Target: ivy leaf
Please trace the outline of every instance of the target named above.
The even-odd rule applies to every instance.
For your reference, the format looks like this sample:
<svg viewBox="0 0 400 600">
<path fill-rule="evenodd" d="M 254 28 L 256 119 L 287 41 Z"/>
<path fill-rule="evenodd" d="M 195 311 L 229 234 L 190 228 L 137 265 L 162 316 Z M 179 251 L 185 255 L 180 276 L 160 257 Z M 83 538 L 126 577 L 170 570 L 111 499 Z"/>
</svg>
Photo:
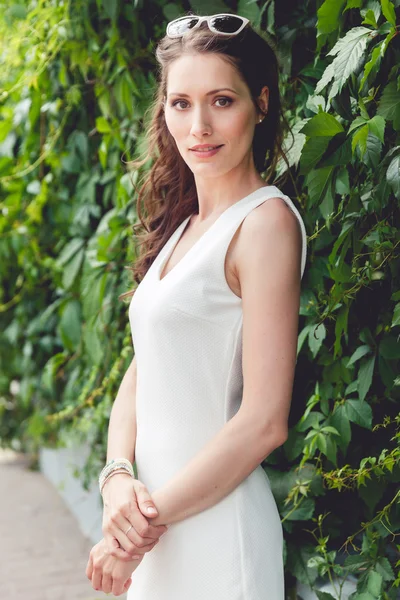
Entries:
<svg viewBox="0 0 400 600">
<path fill-rule="evenodd" d="M 324 439 L 326 439 L 326 450 L 325 454 L 330 461 L 335 465 L 337 465 L 337 442 L 332 437 L 328 436 Z"/>
<path fill-rule="evenodd" d="M 57 259 L 57 264 L 62 266 L 69 262 L 72 258 L 83 246 L 85 242 L 83 238 L 74 238 L 66 244 L 60 253 Z"/>
<path fill-rule="evenodd" d="M 378 138 L 382 143 L 384 142 L 385 120 L 382 116 L 376 114 L 373 118 L 368 121 L 369 131 L 378 137 Z"/>
<path fill-rule="evenodd" d="M 330 137 L 324 137 L 312 137 L 307 140 L 302 149 L 300 163 L 300 174 L 304 174 L 308 173 L 317 165 L 328 146 L 331 139 Z"/>
<path fill-rule="evenodd" d="M 355 555 L 350 555 L 346 557 L 344 563 L 344 567 L 350 571 L 356 573 L 360 570 L 364 571 L 368 566 L 370 558 L 366 555 L 360 554 L 353 554 Z"/>
<path fill-rule="evenodd" d="M 397 130 L 400 128 L 400 104 L 398 100 L 398 93 L 396 81 L 392 81 L 386 85 L 382 93 L 378 106 L 377 110 L 377 114 L 385 118 L 386 120 L 393 121 L 394 128 Z"/>
<path fill-rule="evenodd" d="M 358 374 L 358 389 L 359 395 L 361 400 L 364 400 L 370 388 L 372 381 L 373 374 L 375 362 L 375 354 L 361 364 Z"/>
<path fill-rule="evenodd" d="M 351 429 L 350 422 L 345 405 L 341 403 L 336 409 L 334 413 L 330 418 L 329 421 L 335 429 L 339 432 L 340 436 L 337 442 L 344 455 L 346 453 L 348 445 L 351 439 Z"/>
<path fill-rule="evenodd" d="M 369 352 L 371 351 L 371 347 L 367 345 L 363 345 L 358 347 L 349 360 L 346 366 L 348 368 Z"/>
<path fill-rule="evenodd" d="M 356 147 L 359 146 L 361 155 L 361 158 L 365 154 L 367 147 L 367 138 L 369 133 L 369 129 L 368 124 L 363 125 L 365 126 L 360 127 L 357 131 L 353 136 L 352 141 L 352 151 L 354 155 Z"/>
<path fill-rule="evenodd" d="M 389 23 L 395 27 L 396 25 L 396 16 L 394 7 L 391 1 L 389 0 L 381 0 L 382 11 L 385 17 Z"/>
<path fill-rule="evenodd" d="M 111 133 L 112 129 L 110 124 L 105 117 L 101 116 L 96 118 L 96 128 L 99 133 Z"/>
<path fill-rule="evenodd" d="M 369 132 L 367 136 L 365 153 L 363 154 L 362 159 L 363 163 L 367 165 L 369 168 L 373 169 L 377 167 L 380 161 L 380 157 L 382 149 L 382 144 L 376 136 Z"/>
<path fill-rule="evenodd" d="M 299 506 L 299 507 L 289 514 L 292 509 L 287 509 L 283 513 L 283 517 L 287 516 L 286 520 L 291 521 L 305 521 L 310 519 L 313 515 L 315 508 L 315 501 L 311 498 L 307 498 L 303 497 Z"/>
<path fill-rule="evenodd" d="M 399 156 L 394 157 L 390 163 L 386 173 L 386 178 L 393 191 L 393 192 L 397 199 L 400 199 L 400 154 Z"/>
<path fill-rule="evenodd" d="M 348 132 L 348 134 L 352 132 L 353 130 L 358 128 L 364 125 L 369 121 L 362 116 L 357 116 L 352 122 L 349 127 Z"/>
<path fill-rule="evenodd" d="M 307 100 L 306 104 L 306 108 L 317 114 L 318 113 L 322 110 L 322 111 L 326 112 L 326 103 L 327 105 L 325 98 L 321 95 L 310 95 Z"/>
<path fill-rule="evenodd" d="M 339 18 L 342 12 L 345 0 L 325 0 L 318 10 L 317 15 L 318 19 L 317 26 L 318 35 L 330 33 L 337 30 L 340 24 L 340 20 Z"/>
<path fill-rule="evenodd" d="M 332 177 L 333 171 L 333 167 L 322 167 L 324 168 L 314 169 L 307 175 L 306 179 L 306 183 L 308 188 L 310 201 L 310 206 L 318 205 L 325 196 Z"/>
<path fill-rule="evenodd" d="M 293 428 L 291 428 L 288 433 L 288 437 L 283 446 L 284 451 L 289 461 L 291 461 L 298 457 L 302 452 L 304 444 L 304 436 L 302 435 Z"/>
<path fill-rule="evenodd" d="M 349 420 L 364 428 L 371 429 L 372 425 L 372 410 L 370 406 L 367 402 L 363 400 L 347 399 L 344 405 L 347 415 Z"/>
<path fill-rule="evenodd" d="M 316 567 L 308 567 L 307 564 L 309 559 L 315 557 L 315 547 L 310 544 L 306 544 L 302 545 L 293 545 L 290 552 L 288 552 L 288 567 L 293 576 L 300 582 L 309 586 L 313 584 L 318 576 L 318 571 Z"/>
<path fill-rule="evenodd" d="M 317 327 L 312 327 L 309 332 L 308 339 L 309 347 L 312 352 L 314 359 L 318 352 L 321 347 L 322 343 L 326 336 L 326 329 L 324 324 L 320 323 Z"/>
<path fill-rule="evenodd" d="M 393 570 L 391 565 L 388 559 L 383 556 L 377 558 L 375 564 L 375 568 L 378 573 L 381 574 L 384 581 L 391 581 L 395 578 Z"/>
<path fill-rule="evenodd" d="M 340 195 L 346 195 L 350 193 L 350 183 L 348 170 L 345 168 L 343 166 L 337 174 L 335 182 L 336 189 L 336 193 Z"/>
<path fill-rule="evenodd" d="M 360 93 L 368 77 L 377 63 L 382 56 L 384 51 L 384 40 L 374 47 L 371 55 L 371 59 L 366 63 L 364 69 L 364 73 L 360 83 L 358 92 Z"/>
<path fill-rule="evenodd" d="M 397 303 L 395 306 L 392 319 L 391 328 L 400 325 L 400 303 Z"/>
<path fill-rule="evenodd" d="M 335 56 L 335 58 L 324 73 L 321 80 L 316 86 L 315 93 L 320 93 L 325 86 L 333 77 L 337 85 L 336 93 L 340 92 L 343 86 L 351 74 L 355 72 L 359 67 L 363 60 L 368 41 L 377 34 L 370 29 L 363 27 L 356 27 L 347 32 L 344 37 L 339 39 L 335 45 L 327 54 L 329 56 Z"/>
<path fill-rule="evenodd" d="M 328 84 L 334 78 L 335 72 L 335 68 L 333 62 L 326 67 L 326 68 L 321 78 L 317 83 L 315 89 L 315 94 L 319 94 Z"/>
<path fill-rule="evenodd" d="M 80 341 L 81 335 L 81 316 L 80 305 L 77 300 L 71 300 L 66 305 L 64 309 L 59 323 L 58 330 L 63 343 L 66 349 L 72 352 L 76 352 L 76 348 Z"/>
<path fill-rule="evenodd" d="M 85 251 L 82 247 L 78 252 L 76 252 L 69 262 L 64 267 L 62 279 L 62 283 L 65 289 L 69 289 L 73 284 L 79 272 L 84 259 Z"/>
<path fill-rule="evenodd" d="M 365 482 L 365 485 L 360 486 L 358 492 L 360 496 L 371 511 L 373 511 L 385 492 L 387 487 L 387 485 L 383 482 L 378 482 L 376 478 L 374 478 Z"/>
<path fill-rule="evenodd" d="M 100 338 L 95 328 L 94 327 L 94 323 L 90 325 L 87 324 L 84 330 L 84 335 L 83 337 L 85 345 L 86 352 L 94 364 L 99 364 L 104 357 L 104 349 Z"/>
<path fill-rule="evenodd" d="M 362 20 L 362 24 L 370 25 L 375 28 L 377 28 L 378 27 L 375 15 L 373 11 L 374 10 L 369 9 L 366 13 L 363 22 Z"/>
<path fill-rule="evenodd" d="M 260 8 L 258 7 L 256 2 L 252 2 L 248 0 L 239 0 L 238 7 L 238 14 L 249 19 L 252 23 L 256 23 L 258 21 L 260 12 Z"/>
<path fill-rule="evenodd" d="M 362 4 L 363 4 L 363 0 L 347 0 L 347 3 L 345 9 L 346 10 L 353 8 L 361 8 Z"/>
<path fill-rule="evenodd" d="M 336 118 L 329 114 L 324 112 L 320 112 L 309 120 L 304 126 L 301 130 L 301 132 L 308 136 L 312 136 L 325 137 L 325 136 L 332 137 L 338 133 L 344 132 L 343 126 L 338 122 Z"/>
<path fill-rule="evenodd" d="M 367 588 L 370 593 L 375 597 L 373 598 L 377 598 L 381 595 L 383 579 L 381 574 L 374 570 L 371 570 L 368 575 Z"/>
<path fill-rule="evenodd" d="M 294 140 L 290 134 L 285 138 L 283 145 L 284 150 L 290 166 L 297 165 L 301 157 L 303 147 L 306 141 L 306 136 L 299 132 L 307 121 L 307 119 L 303 119 L 299 121 L 291 128 Z M 287 170 L 287 166 L 282 156 L 280 156 L 277 165 L 277 174 L 279 176 Z"/>
</svg>

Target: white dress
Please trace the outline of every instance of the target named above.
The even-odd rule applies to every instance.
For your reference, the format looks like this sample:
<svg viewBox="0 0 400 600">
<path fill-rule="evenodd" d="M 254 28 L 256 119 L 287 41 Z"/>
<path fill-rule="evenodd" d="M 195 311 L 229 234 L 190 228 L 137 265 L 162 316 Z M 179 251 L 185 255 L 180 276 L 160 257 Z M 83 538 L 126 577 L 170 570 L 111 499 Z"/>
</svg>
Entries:
<svg viewBox="0 0 400 600">
<path fill-rule="evenodd" d="M 167 482 L 195 456 L 221 429 L 240 407 L 243 384 L 241 357 L 242 309 L 241 300 L 229 287 L 224 276 L 224 260 L 230 242 L 236 230 L 250 211 L 272 197 L 282 197 L 299 219 L 302 235 L 301 277 L 304 271 L 306 256 L 306 232 L 301 216 L 291 200 L 276 187 L 271 185 L 262 187 L 227 208 L 170 271 L 160 280 L 161 271 L 183 232 L 190 216 L 181 223 L 161 250 L 137 288 L 129 307 L 129 317 L 137 364 L 137 387 L 136 394 L 137 436 L 135 454 L 138 477 L 147 487 L 150 494 Z M 259 464 L 232 492 L 215 505 L 195 515 L 173 524 L 159 542 L 144 558 L 133 574 L 127 600 L 284 600 L 283 531 L 276 503 L 271 491 L 269 478 Z"/>
</svg>

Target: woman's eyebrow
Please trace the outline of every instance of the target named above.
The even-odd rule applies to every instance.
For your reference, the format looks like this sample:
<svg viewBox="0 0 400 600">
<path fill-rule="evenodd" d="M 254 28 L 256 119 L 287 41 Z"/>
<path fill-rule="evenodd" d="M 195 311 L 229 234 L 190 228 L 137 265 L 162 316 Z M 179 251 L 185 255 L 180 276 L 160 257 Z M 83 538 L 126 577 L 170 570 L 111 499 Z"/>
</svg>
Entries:
<svg viewBox="0 0 400 600">
<path fill-rule="evenodd" d="M 224 88 L 223 88 L 212 90 L 206 93 L 206 97 L 207 96 L 220 92 L 228 90 L 234 93 L 235 94 L 237 94 L 238 93 L 234 90 L 228 87 Z M 172 92 L 167 95 L 169 96 L 174 95 L 178 95 L 180 96 L 189 98 L 190 96 L 187 94 L 176 92 Z"/>
</svg>

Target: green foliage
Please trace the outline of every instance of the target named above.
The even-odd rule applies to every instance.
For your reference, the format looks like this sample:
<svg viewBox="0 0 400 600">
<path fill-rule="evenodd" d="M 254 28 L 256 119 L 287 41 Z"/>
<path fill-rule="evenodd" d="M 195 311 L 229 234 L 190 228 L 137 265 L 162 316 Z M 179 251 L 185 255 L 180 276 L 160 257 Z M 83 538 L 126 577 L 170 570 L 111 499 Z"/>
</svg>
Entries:
<svg viewBox="0 0 400 600">
<path fill-rule="evenodd" d="M 292 424 L 287 442 L 264 461 L 285 530 L 285 560 L 289 583 L 297 580 L 315 587 L 327 579 L 334 585 L 335 596 L 318 590 L 318 599 L 342 598 L 342 577 L 353 573 L 358 585 L 350 600 L 395 599 L 399 586 L 399 462 L 399 360 L 400 294 L 399 289 L 400 111 L 399 0 L 329 0 L 288 6 L 287 1 L 192 2 L 71 0 L 63 2 L 0 4 L 1 75 L 0 83 L 0 442 L 31 451 L 41 444 L 62 444 L 72 439 L 89 441 L 93 450 L 84 473 L 86 484 L 97 474 L 105 459 L 106 430 L 113 399 L 133 354 L 126 307 L 117 297 L 132 285 L 125 267 L 135 260 L 130 228 L 137 218 L 131 183 L 123 163 L 142 150 L 144 119 L 155 86 L 153 44 L 165 31 L 165 22 L 190 9 L 209 14 L 234 10 L 274 36 L 282 58 L 282 90 L 295 139 L 286 140 L 292 188 L 286 192 L 298 202 L 308 230 L 308 262 L 302 286 L 297 378 L 306 381 L 303 391 L 294 393 Z M 287 166 L 281 161 L 278 176 Z M 305 403 L 299 412 L 297 398 Z"/>
</svg>

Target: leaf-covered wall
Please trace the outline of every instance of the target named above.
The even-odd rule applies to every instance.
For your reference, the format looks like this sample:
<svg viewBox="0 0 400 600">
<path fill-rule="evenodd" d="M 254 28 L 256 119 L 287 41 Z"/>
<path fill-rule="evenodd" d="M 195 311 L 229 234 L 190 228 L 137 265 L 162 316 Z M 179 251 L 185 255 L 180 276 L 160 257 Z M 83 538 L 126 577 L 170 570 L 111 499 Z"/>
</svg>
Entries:
<svg viewBox="0 0 400 600">
<path fill-rule="evenodd" d="M 175 3 L 152 0 L 88 0 L 1 3 L 0 7 L 0 443 L 33 451 L 40 445 L 87 440 L 93 450 L 83 476 L 87 484 L 104 464 L 108 418 L 120 381 L 133 355 L 126 305 L 117 296 L 132 286 L 126 266 L 136 259 L 131 229 L 136 220 L 134 191 L 124 163 L 142 150 L 146 113 L 155 85 L 154 44 L 165 31 L 166 22 L 190 9 L 205 14 L 236 11 L 273 36 L 277 43 L 282 63 L 282 91 L 295 138 L 286 140 L 291 169 L 283 191 L 293 199 L 303 215 L 308 235 L 308 260 L 302 286 L 297 363 L 288 441 L 265 461 L 284 527 L 287 588 L 292 594 L 296 580 L 311 585 L 353 572 L 357 578 L 357 591 L 352 600 L 397 599 L 399 576 L 399 436 L 400 292 L 399 288 L 400 114 L 399 0 L 245 1 L 212 0 Z M 326 600 L 332 596 L 318 591 L 318 598 Z M 342 597 L 338 583 L 335 598 Z M 286 167 L 280 163 L 277 175 Z"/>
</svg>

